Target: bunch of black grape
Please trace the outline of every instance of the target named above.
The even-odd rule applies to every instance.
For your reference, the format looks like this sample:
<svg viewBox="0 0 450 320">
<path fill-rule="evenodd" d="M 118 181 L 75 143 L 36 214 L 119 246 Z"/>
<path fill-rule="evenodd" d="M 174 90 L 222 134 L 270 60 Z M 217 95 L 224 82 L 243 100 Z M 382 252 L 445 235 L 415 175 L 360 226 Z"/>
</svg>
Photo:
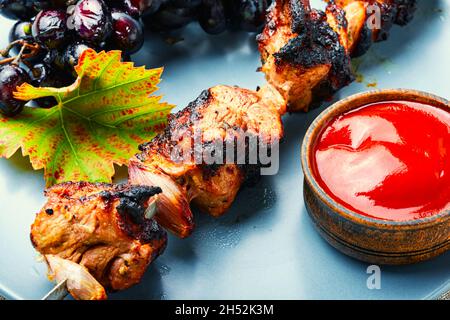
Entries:
<svg viewBox="0 0 450 320">
<path fill-rule="evenodd" d="M 122 50 L 126 59 L 142 47 L 144 40 L 144 25 L 150 30 L 163 32 L 181 28 L 193 21 L 198 21 L 201 27 L 210 34 L 218 34 L 227 30 L 243 30 L 256 33 L 263 25 L 265 12 L 272 0 L 43 0 L 39 1 L 23 0 L 0 0 L 0 14 L 8 18 L 17 20 L 9 35 L 10 46 L 0 51 L 0 112 L 8 116 L 15 116 L 23 110 L 24 103 L 13 98 L 13 93 L 18 86 L 25 82 L 38 86 L 63 87 L 73 82 L 75 78 L 74 68 L 82 52 L 88 48 L 96 50 Z M 35 106 L 47 108 L 56 105 L 53 98 L 35 100 Z"/>
<path fill-rule="evenodd" d="M 160 6 L 155 14 L 144 19 L 146 25 L 155 30 L 167 30 L 180 28 L 197 19 L 201 26 L 207 33 L 214 34 L 220 34 L 228 29 L 235 30 L 242 30 L 250 32 L 255 32 L 259 30 L 264 23 L 265 13 L 272 0 L 171 0 L 163 1 L 159 0 Z"/>
</svg>

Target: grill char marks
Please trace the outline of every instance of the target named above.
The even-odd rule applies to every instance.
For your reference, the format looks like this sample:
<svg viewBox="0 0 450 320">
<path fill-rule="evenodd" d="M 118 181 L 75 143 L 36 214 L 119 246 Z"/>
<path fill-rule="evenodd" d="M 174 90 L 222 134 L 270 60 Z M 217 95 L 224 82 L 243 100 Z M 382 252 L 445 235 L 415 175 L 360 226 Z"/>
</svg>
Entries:
<svg viewBox="0 0 450 320">
<path fill-rule="evenodd" d="M 193 143 L 194 135 L 193 128 L 195 123 L 201 120 L 203 108 L 207 107 L 208 101 L 212 98 L 209 90 L 204 90 L 196 99 L 188 104 L 188 106 L 174 114 L 169 115 L 169 118 L 167 126 L 163 132 L 159 134 L 149 142 L 141 145 L 139 147 L 140 154 L 137 154 L 137 158 L 143 162 L 147 159 L 147 155 L 151 152 L 161 152 L 166 157 L 174 156 L 173 149 L 185 140 L 190 140 L 191 145 Z M 194 151 L 191 149 L 185 149 L 187 150 Z M 195 154 L 191 153 L 191 157 Z"/>
<path fill-rule="evenodd" d="M 189 204 L 193 202 L 200 210 L 219 217 L 230 207 L 242 183 L 255 183 L 260 174 L 261 160 L 258 156 L 255 163 L 248 161 L 250 151 L 259 151 L 259 147 L 264 145 L 267 149 L 274 143 L 278 143 L 283 133 L 280 113 L 284 113 L 284 101 L 277 91 L 270 87 L 266 87 L 257 92 L 230 86 L 216 86 L 204 92 L 184 109 L 170 118 L 167 129 L 149 143 L 141 146 L 141 153 L 130 161 L 129 169 L 130 183 L 160 185 L 163 191 L 158 199 L 156 219 L 162 226 L 182 237 L 189 235 L 193 228 L 193 219 Z M 226 155 L 234 155 L 233 159 L 229 159 Z"/>
<path fill-rule="evenodd" d="M 144 244 L 149 243 L 153 240 L 164 240 L 165 233 L 158 225 L 155 220 L 146 218 L 145 215 L 147 209 L 147 205 L 150 198 L 162 192 L 162 191 L 159 187 L 143 186 L 132 186 L 134 187 L 125 186 L 125 188 L 119 191 L 102 191 L 101 196 L 108 201 L 113 201 L 118 198 L 120 203 L 115 207 L 121 218 L 118 221 L 118 225 L 120 229 L 131 237 L 139 241 Z"/>
<path fill-rule="evenodd" d="M 341 45 L 338 34 L 331 28 L 327 20 L 325 13 L 320 11 L 312 11 L 308 19 L 307 28 L 303 28 L 295 37 L 289 40 L 287 44 L 280 49 L 280 51 L 274 54 L 277 64 L 282 65 L 286 63 L 302 68 L 307 69 L 321 65 L 330 65 L 330 71 L 326 79 L 321 81 L 327 84 L 322 83 L 318 86 L 322 88 L 328 88 L 327 92 L 321 92 L 320 98 L 331 94 L 350 83 L 354 80 L 351 69 L 350 59 L 344 47 Z"/>
<path fill-rule="evenodd" d="M 125 289 L 139 282 L 149 264 L 164 251 L 168 236 L 153 220 L 144 218 L 148 206 L 162 190 L 154 187 L 123 184 L 113 185 L 109 184 L 80 182 L 74 183 L 68 182 L 46 189 L 47 202 L 38 214 L 31 228 L 31 238 L 34 246 L 47 260 L 51 274 L 56 279 L 70 277 L 70 289 L 73 296 L 82 299 L 98 299 L 107 297 L 102 292 L 102 287 L 113 290 Z"/>
<path fill-rule="evenodd" d="M 393 24 L 405 25 L 411 21 L 414 15 L 416 8 L 416 0 L 334 0 L 335 3 L 346 11 L 347 18 L 352 26 L 352 30 L 350 32 L 353 43 L 350 50 L 353 57 L 360 56 L 366 52 L 374 42 L 385 41 L 388 37 Z M 373 22 L 381 22 L 380 28 L 374 28 Z M 380 20 L 374 15 L 380 13 Z"/>
<path fill-rule="evenodd" d="M 240 130 L 264 143 L 270 143 L 272 138 L 281 139 L 283 131 L 280 116 L 287 111 L 306 111 L 311 105 L 324 99 L 353 80 L 350 64 L 350 54 L 357 44 L 362 52 L 365 38 L 372 40 L 372 32 L 360 37 L 367 19 L 366 6 L 371 1 L 356 1 L 350 0 L 330 1 L 325 12 L 311 9 L 309 0 L 274 0 L 266 17 L 267 22 L 263 31 L 257 38 L 262 61 L 261 71 L 265 73 L 268 84 L 259 92 L 232 87 L 217 86 L 205 91 L 187 107 L 170 118 L 167 129 L 152 141 L 140 147 L 141 153 L 129 161 L 130 183 L 161 186 L 163 192 L 158 199 L 156 220 L 163 226 L 181 237 L 189 236 L 194 226 L 190 206 L 191 202 L 204 211 L 214 216 L 222 215 L 231 205 L 239 189 L 244 182 L 255 182 L 261 163 L 241 165 L 236 162 L 224 164 L 210 164 L 205 162 L 203 156 L 199 161 L 195 157 L 194 151 L 213 155 L 217 140 L 223 144 L 238 137 Z M 192 142 L 197 132 L 202 135 L 199 143 Z M 392 21 L 392 16 L 384 10 L 385 21 Z M 224 155 L 228 149 L 223 148 Z"/>
<path fill-rule="evenodd" d="M 308 0 L 275 0 L 272 4 L 266 18 L 266 26 L 262 32 L 257 38 L 262 61 L 261 71 L 265 73 L 267 81 L 278 90 L 287 102 L 289 112 L 306 111 L 317 102 L 329 97 L 337 90 L 347 85 L 355 79 L 351 70 L 350 56 L 357 56 L 366 52 L 373 42 L 386 40 L 393 23 L 404 24 L 411 20 L 415 7 L 415 0 L 327 0 L 328 4 L 325 12 L 311 8 Z"/>
<path fill-rule="evenodd" d="M 309 17 L 311 13 L 311 8 L 309 0 L 300 0 L 298 1 L 290 1 L 289 5 L 291 14 L 291 29 L 292 33 L 299 33 L 303 30 L 309 27 L 308 23 L 309 21 Z"/>
<path fill-rule="evenodd" d="M 397 7 L 397 12 L 394 23 L 403 26 L 409 23 L 413 19 L 417 6 L 416 0 L 396 0 L 395 3 Z"/>
<path fill-rule="evenodd" d="M 259 48 L 262 59 L 262 70 L 266 75 L 266 80 L 279 91 L 288 103 L 288 111 L 307 111 L 313 102 L 329 95 L 351 82 L 353 78 L 347 46 L 347 25 L 343 10 L 334 5 L 327 10 L 327 14 L 321 11 L 310 8 L 309 1 L 287 0 L 276 0 L 271 7 L 271 11 L 267 16 L 267 24 L 263 31 L 258 37 Z"/>
</svg>

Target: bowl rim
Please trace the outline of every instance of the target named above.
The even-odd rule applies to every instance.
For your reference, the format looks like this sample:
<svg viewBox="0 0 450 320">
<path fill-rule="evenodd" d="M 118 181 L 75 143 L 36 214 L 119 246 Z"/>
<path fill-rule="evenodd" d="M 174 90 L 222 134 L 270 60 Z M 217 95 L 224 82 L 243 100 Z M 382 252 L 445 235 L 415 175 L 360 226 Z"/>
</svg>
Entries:
<svg viewBox="0 0 450 320">
<path fill-rule="evenodd" d="M 450 101 L 446 99 L 433 94 L 418 90 L 397 88 L 399 89 L 380 89 L 367 91 L 355 94 L 338 101 L 327 108 L 316 117 L 309 127 L 303 139 L 301 150 L 301 163 L 305 181 L 309 186 L 314 194 L 320 198 L 324 203 L 336 213 L 343 217 L 358 223 L 378 228 L 387 229 L 398 228 L 411 229 L 426 228 L 434 224 L 442 219 L 450 219 L 450 210 L 445 210 L 442 212 L 431 216 L 419 219 L 398 221 L 373 218 L 359 213 L 346 207 L 335 200 L 323 189 L 317 181 L 312 171 L 310 152 L 317 136 L 321 133 L 323 128 L 332 120 L 346 112 L 353 110 L 368 104 L 386 101 L 406 101 L 426 103 L 424 100 L 432 101 L 437 105 L 449 108 L 450 113 Z M 399 96 L 396 99 L 388 98 L 390 96 Z M 367 99 L 364 102 L 356 103 L 362 99 Z M 347 106 L 353 103 L 357 104 L 352 107 Z"/>
</svg>

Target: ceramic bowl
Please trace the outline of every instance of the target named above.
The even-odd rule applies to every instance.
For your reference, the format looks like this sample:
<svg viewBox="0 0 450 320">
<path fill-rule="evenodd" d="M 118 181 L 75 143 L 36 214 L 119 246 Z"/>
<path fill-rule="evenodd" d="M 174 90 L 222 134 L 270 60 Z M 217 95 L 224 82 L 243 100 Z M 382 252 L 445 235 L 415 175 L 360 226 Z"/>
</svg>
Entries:
<svg viewBox="0 0 450 320">
<path fill-rule="evenodd" d="M 375 264 L 406 264 L 415 263 L 433 258 L 445 252 L 450 249 L 450 211 L 445 211 L 433 216 L 417 220 L 403 221 L 392 221 L 376 219 L 364 216 L 343 206 L 331 198 L 320 186 L 313 173 L 311 159 L 311 153 L 318 137 L 326 125 L 336 117 L 346 112 L 365 105 L 378 102 L 399 100 L 423 103 L 450 109 L 449 101 L 427 93 L 412 90 L 398 89 L 373 91 L 351 96 L 334 104 L 318 116 L 309 128 L 303 141 L 301 158 L 304 175 L 304 195 L 306 208 L 318 231 L 330 244 L 342 252 L 354 258 Z"/>
</svg>

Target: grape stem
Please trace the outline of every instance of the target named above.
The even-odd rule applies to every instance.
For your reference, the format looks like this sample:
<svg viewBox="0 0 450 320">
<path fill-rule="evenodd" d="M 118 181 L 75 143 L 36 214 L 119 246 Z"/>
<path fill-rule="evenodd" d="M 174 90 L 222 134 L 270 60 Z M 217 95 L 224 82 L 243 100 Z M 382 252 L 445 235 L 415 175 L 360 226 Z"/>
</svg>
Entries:
<svg viewBox="0 0 450 320">
<path fill-rule="evenodd" d="M 21 49 L 20 49 L 19 53 L 14 59 L 11 63 L 12 64 L 18 65 L 19 64 L 23 54 L 24 54 L 24 51 L 26 47 L 26 45 L 22 45 Z"/>
<path fill-rule="evenodd" d="M 30 58 L 36 55 L 40 51 L 41 47 L 37 44 L 35 43 L 31 44 L 21 39 L 11 42 L 4 50 L 0 50 L 0 55 L 4 57 L 8 57 L 0 61 L 0 65 L 2 65 L 10 63 L 14 64 L 18 64 L 20 60 L 22 60 Z M 13 57 L 9 57 L 8 56 L 11 49 L 17 45 L 21 45 L 21 49 L 18 55 Z M 24 53 L 26 49 L 30 50 L 30 52 Z"/>
</svg>

